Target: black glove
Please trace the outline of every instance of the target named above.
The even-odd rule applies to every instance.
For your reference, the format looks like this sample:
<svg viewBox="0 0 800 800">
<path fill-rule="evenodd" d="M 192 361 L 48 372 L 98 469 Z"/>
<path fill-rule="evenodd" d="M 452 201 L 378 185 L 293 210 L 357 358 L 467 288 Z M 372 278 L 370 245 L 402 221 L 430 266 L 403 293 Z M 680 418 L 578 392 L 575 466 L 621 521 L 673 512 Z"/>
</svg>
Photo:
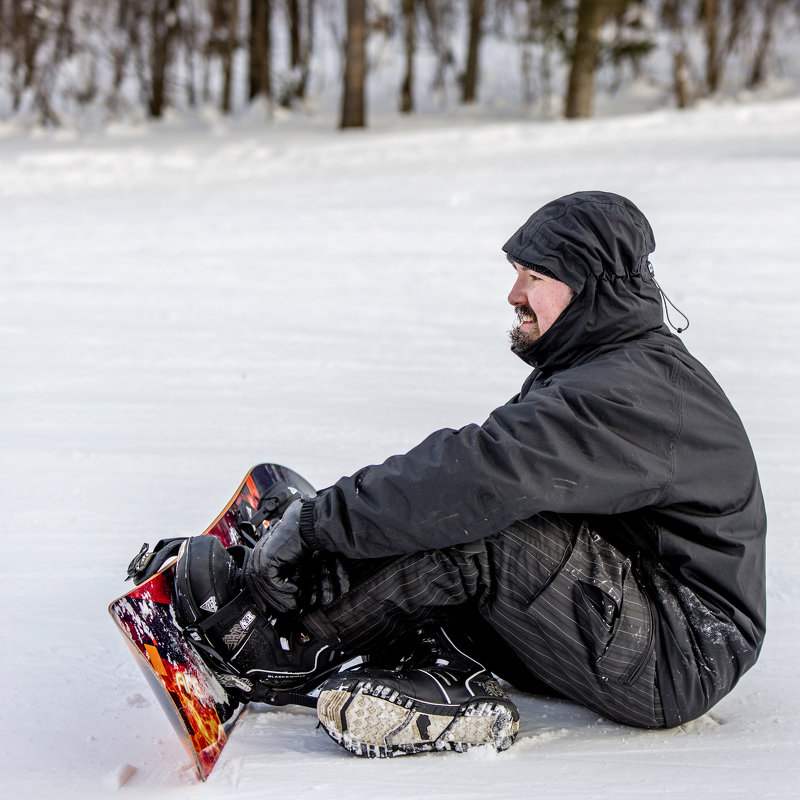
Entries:
<svg viewBox="0 0 800 800">
<path fill-rule="evenodd" d="M 305 543 L 300 534 L 300 516 L 303 500 L 295 500 L 287 509 L 283 516 L 267 534 L 257 542 L 244 570 L 244 583 L 254 597 L 262 602 L 268 612 L 281 613 L 299 610 L 300 568 L 303 562 L 310 558 L 313 551 Z"/>
</svg>

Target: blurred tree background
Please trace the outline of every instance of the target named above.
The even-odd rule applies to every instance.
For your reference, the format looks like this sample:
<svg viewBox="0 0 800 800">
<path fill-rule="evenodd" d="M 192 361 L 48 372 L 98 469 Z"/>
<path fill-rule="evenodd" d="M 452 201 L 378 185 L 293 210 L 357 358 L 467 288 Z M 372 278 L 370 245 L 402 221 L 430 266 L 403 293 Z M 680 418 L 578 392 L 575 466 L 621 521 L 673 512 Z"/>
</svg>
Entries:
<svg viewBox="0 0 800 800">
<path fill-rule="evenodd" d="M 441 109 L 491 103 L 498 84 L 486 90 L 484 76 L 494 67 L 497 53 L 513 56 L 514 69 L 503 66 L 502 82 L 506 95 L 516 97 L 521 113 L 578 118 L 593 116 L 597 100 L 637 81 L 661 88 L 661 103 L 686 108 L 704 98 L 757 89 L 783 73 L 777 43 L 781 35 L 797 39 L 790 47 L 800 53 L 800 0 L 0 0 L 0 117 L 56 126 L 90 113 L 101 123 L 114 119 L 163 117 L 170 108 L 189 112 L 211 107 L 226 116 L 261 103 L 269 115 L 279 109 L 309 110 L 313 95 L 336 93 L 341 128 L 366 126 L 370 81 L 396 79 L 396 109 L 402 114 L 415 114 L 423 102 Z"/>
</svg>

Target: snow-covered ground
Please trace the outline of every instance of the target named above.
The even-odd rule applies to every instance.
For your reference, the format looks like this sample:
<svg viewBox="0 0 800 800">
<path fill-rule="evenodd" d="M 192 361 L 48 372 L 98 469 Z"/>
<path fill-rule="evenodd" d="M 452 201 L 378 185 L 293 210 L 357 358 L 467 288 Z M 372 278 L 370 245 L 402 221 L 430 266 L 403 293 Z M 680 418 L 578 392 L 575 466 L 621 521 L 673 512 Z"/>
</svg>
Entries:
<svg viewBox="0 0 800 800">
<path fill-rule="evenodd" d="M 796 797 L 800 780 L 800 607 L 798 360 L 795 339 L 800 306 L 797 235 L 800 216 L 800 99 L 573 123 L 376 124 L 371 131 L 344 135 L 290 123 L 203 133 L 168 125 L 83 138 L 6 138 L 0 142 L 0 585 L 1 617 L 0 792 L 5 797 L 148 797 L 425 798 L 682 796 L 687 797 Z M 632 198 L 652 220 L 658 243 L 654 263 L 663 289 L 692 320 L 684 339 L 720 380 L 744 419 L 757 453 L 769 511 L 769 634 L 760 662 L 709 715 L 680 729 L 650 733 L 616 726 L 569 704 L 516 695 L 523 714 L 521 737 L 508 753 L 437 754 L 377 763 L 353 759 L 329 741 L 307 709 L 264 709 L 244 718 L 208 783 L 202 785 L 110 620 L 105 606 L 125 590 L 124 569 L 142 541 L 203 531 L 252 464 L 269 459 L 291 465 L 319 486 L 413 445 L 433 429 L 479 421 L 514 393 L 528 370 L 508 352 L 505 334 L 513 319 L 505 299 L 513 276 L 499 247 L 536 207 L 557 196 L 587 187 L 616 191 Z"/>
</svg>

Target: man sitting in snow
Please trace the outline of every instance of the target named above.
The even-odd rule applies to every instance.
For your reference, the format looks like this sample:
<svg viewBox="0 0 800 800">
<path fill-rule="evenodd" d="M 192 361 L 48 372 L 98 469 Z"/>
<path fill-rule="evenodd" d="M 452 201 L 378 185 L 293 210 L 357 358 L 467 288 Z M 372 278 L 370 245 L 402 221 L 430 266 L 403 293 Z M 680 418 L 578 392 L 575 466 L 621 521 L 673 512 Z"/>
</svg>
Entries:
<svg viewBox="0 0 800 800">
<path fill-rule="evenodd" d="M 385 756 L 488 744 L 505 750 L 517 733 L 519 714 L 493 674 L 521 689 L 566 697 L 620 723 L 648 728 L 671 727 L 693 719 L 717 703 L 757 659 L 765 629 L 764 549 L 766 518 L 754 457 L 742 424 L 719 385 L 662 322 L 662 296 L 647 258 L 656 245 L 649 222 L 629 200 L 606 192 L 581 192 L 553 201 L 532 215 L 503 247 L 516 273 L 509 299 L 520 320 L 511 335 L 513 351 L 534 369 L 519 393 L 481 424 L 437 431 L 407 453 L 362 470 L 316 495 L 290 504 L 281 521 L 244 557 L 228 553 L 214 536 L 190 538 L 179 559 L 176 584 L 179 607 L 191 605 L 217 655 L 212 667 L 242 700 L 265 700 L 321 686 L 316 708 L 330 737 L 356 755 Z M 201 611 L 196 587 L 203 583 L 216 597 L 216 613 Z M 338 672 L 339 665 L 356 656 L 366 657 L 360 665 Z"/>
</svg>

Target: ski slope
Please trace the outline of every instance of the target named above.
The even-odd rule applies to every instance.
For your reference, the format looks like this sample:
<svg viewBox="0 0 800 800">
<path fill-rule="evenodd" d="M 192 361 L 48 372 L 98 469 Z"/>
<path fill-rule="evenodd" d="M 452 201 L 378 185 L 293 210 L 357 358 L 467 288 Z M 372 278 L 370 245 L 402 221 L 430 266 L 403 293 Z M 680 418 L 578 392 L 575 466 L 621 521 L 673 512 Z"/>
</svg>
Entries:
<svg viewBox="0 0 800 800">
<path fill-rule="evenodd" d="M 5 699 L 0 708 L 0 795 L 28 800 L 54 797 L 279 798 L 468 800 L 489 797 L 796 797 L 800 780 L 800 603 L 800 464 L 799 365 L 795 340 L 800 309 L 797 236 L 800 217 L 800 99 L 577 122 L 430 122 L 412 127 L 390 118 L 367 131 L 342 134 L 291 121 L 199 129 L 173 124 L 76 136 L 54 134 L 0 139 L 0 461 L 2 646 L 0 672 Z M 251 465 L 266 460 L 288 464 L 320 487 L 414 445 L 435 428 L 479 422 L 516 392 L 528 369 L 508 351 L 505 333 L 514 320 L 506 299 L 513 277 L 499 247 L 533 210 L 552 198 L 580 189 L 603 189 L 627 195 L 650 217 L 658 244 L 653 260 L 662 288 L 692 321 L 683 338 L 723 385 L 746 424 L 758 459 L 770 518 L 768 574 L 769 628 L 762 659 L 730 696 L 703 718 L 675 730 L 646 732 L 615 725 L 567 703 L 516 694 L 523 717 L 519 742 L 504 755 L 478 751 L 369 762 L 352 758 L 328 739 L 307 709 L 259 709 L 244 717 L 209 782 L 197 784 L 191 764 L 105 611 L 108 603 L 126 590 L 124 569 L 143 541 L 199 533 L 214 518 Z"/>
</svg>

